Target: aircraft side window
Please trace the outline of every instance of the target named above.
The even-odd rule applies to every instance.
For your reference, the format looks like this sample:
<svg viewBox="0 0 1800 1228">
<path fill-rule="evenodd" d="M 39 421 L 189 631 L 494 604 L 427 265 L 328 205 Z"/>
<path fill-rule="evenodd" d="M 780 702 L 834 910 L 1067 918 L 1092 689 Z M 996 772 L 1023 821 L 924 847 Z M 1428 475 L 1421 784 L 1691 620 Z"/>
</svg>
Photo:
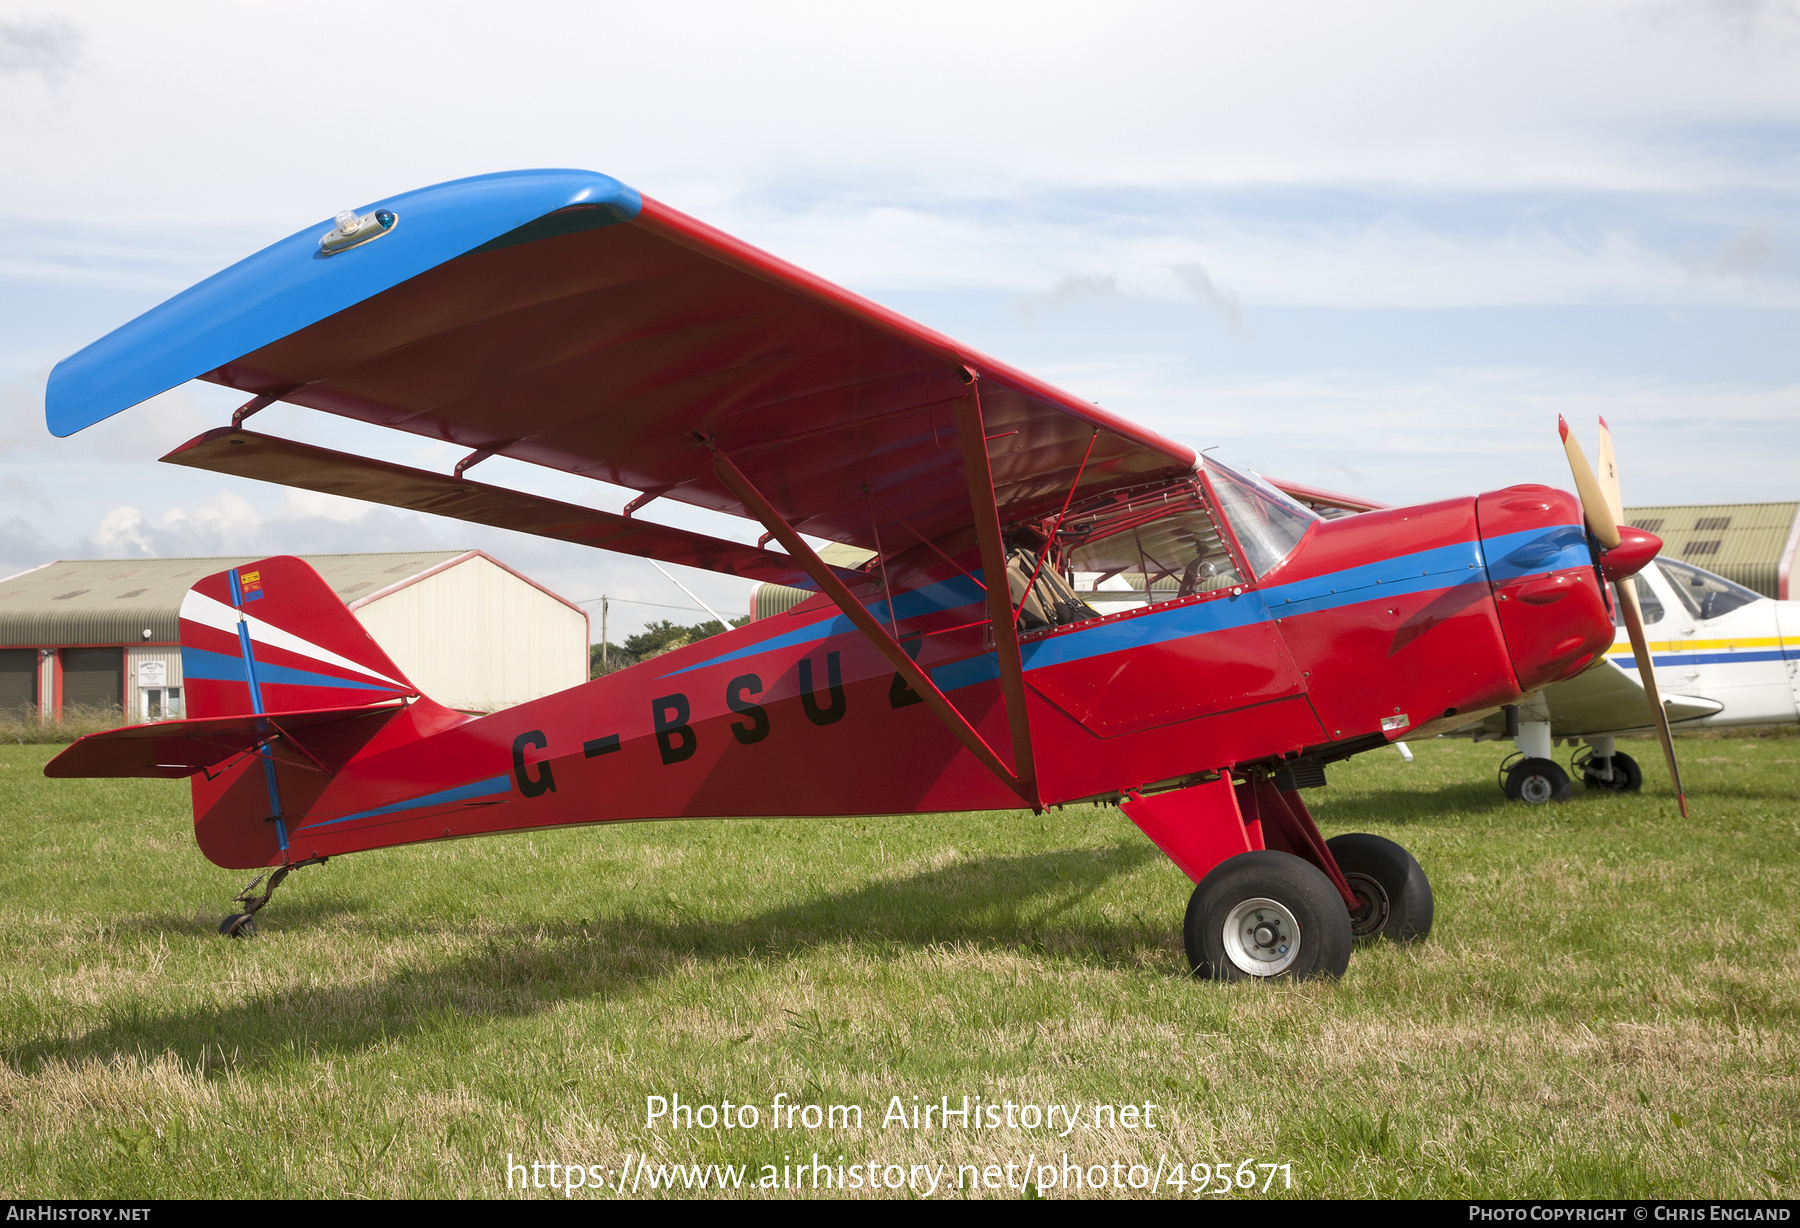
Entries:
<svg viewBox="0 0 1800 1228">
<path fill-rule="evenodd" d="M 1071 516 L 1058 537 L 1068 567 L 1079 588 L 1079 600 L 1102 614 L 1243 585 L 1243 581 L 1213 513 L 1197 483 L 1185 481 L 1177 485 L 1138 492 Z"/>
<path fill-rule="evenodd" d="M 1644 577 L 1640 575 L 1631 578 L 1645 625 L 1655 624 L 1663 619 L 1666 613 L 1664 606 Z M 1614 620 L 1615 626 L 1622 625 L 1621 616 L 1615 607 Z"/>
<path fill-rule="evenodd" d="M 1655 564 L 1693 617 L 1703 620 L 1716 618 L 1763 598 L 1761 594 L 1692 565 L 1658 558 Z"/>
<path fill-rule="evenodd" d="M 1265 575 L 1286 559 L 1312 525 L 1320 520 L 1318 514 L 1254 476 L 1245 476 L 1208 457 L 1205 464 L 1223 511 L 1250 565 L 1258 577 Z"/>
</svg>

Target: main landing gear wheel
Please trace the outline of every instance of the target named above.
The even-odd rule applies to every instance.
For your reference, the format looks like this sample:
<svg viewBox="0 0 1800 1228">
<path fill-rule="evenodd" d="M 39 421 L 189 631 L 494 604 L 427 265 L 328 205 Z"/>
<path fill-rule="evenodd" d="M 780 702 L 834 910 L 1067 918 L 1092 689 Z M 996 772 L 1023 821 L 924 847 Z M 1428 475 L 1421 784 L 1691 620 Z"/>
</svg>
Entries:
<svg viewBox="0 0 1800 1228">
<path fill-rule="evenodd" d="M 1633 758 L 1621 752 L 1615 752 L 1610 758 L 1612 770 L 1612 780 L 1604 779 L 1606 760 L 1596 755 L 1589 755 L 1578 762 L 1584 785 L 1590 789 L 1603 789 L 1622 792 L 1636 792 L 1641 789 L 1643 776 L 1641 767 Z"/>
<path fill-rule="evenodd" d="M 1194 889 L 1184 922 L 1184 943 L 1189 964 L 1195 975 L 1225 981 L 1342 975 L 1348 965 L 1352 943 L 1349 914 L 1342 898 L 1325 874 L 1309 863 L 1288 853 L 1266 850 L 1238 854 L 1215 867 Z"/>
<path fill-rule="evenodd" d="M 1398 943 L 1421 941 L 1430 933 L 1434 914 L 1434 897 L 1425 873 L 1410 853 L 1397 843 L 1372 834 L 1352 833 L 1332 837 L 1326 844 L 1362 906 L 1350 913 L 1352 937 L 1359 941 L 1383 938 Z"/>
<path fill-rule="evenodd" d="M 1551 760 L 1540 758 L 1525 758 L 1507 769 L 1503 788 L 1508 799 L 1535 805 L 1551 802 L 1566 802 L 1571 798 L 1573 790 L 1571 778 L 1560 766 Z"/>
</svg>

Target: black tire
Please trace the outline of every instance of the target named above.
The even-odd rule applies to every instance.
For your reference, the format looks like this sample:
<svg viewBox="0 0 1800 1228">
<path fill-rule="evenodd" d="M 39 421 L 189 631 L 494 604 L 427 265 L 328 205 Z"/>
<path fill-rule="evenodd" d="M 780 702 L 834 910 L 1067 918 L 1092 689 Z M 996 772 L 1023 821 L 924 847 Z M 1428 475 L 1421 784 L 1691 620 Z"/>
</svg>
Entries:
<svg viewBox="0 0 1800 1228">
<path fill-rule="evenodd" d="M 219 925 L 219 934 L 235 938 L 249 938 L 255 935 L 255 922 L 252 914 L 247 913 L 231 914 L 224 918 Z"/>
<path fill-rule="evenodd" d="M 1422 941 L 1430 932 L 1434 915 L 1434 897 L 1426 875 L 1414 857 L 1398 843 L 1371 834 L 1349 833 L 1330 838 L 1326 843 L 1353 891 L 1365 905 L 1350 914 L 1353 939 L 1360 941 L 1384 939 L 1398 943 Z"/>
<path fill-rule="evenodd" d="M 1527 758 L 1516 764 L 1508 771 L 1504 788 L 1508 799 L 1535 805 L 1550 802 L 1566 802 L 1572 797 L 1573 784 L 1568 774 L 1557 764 L 1549 759 Z"/>
<path fill-rule="evenodd" d="M 1643 775 L 1640 765 L 1631 757 L 1621 752 L 1615 752 L 1611 757 L 1613 779 L 1609 781 L 1601 776 L 1605 761 L 1598 756 L 1589 756 L 1582 764 L 1583 782 L 1587 788 L 1624 792 L 1637 792 L 1641 790 Z"/>
<path fill-rule="evenodd" d="M 1251 979 L 1304 979 L 1316 976 L 1341 976 L 1347 968 L 1352 946 L 1349 914 L 1342 897 L 1326 876 L 1313 865 L 1288 853 L 1265 850 L 1235 855 L 1213 869 L 1195 888 L 1185 917 L 1183 935 L 1189 965 L 1195 975 L 1224 982 Z"/>
</svg>

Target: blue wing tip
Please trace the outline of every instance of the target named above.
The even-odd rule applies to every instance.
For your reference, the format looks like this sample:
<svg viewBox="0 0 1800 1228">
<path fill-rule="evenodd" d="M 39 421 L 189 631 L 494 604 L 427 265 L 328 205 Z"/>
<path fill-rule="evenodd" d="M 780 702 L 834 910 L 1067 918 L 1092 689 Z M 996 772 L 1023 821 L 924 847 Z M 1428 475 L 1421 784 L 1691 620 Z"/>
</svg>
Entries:
<svg viewBox="0 0 1800 1228">
<path fill-rule="evenodd" d="M 317 237 L 332 225 L 326 218 L 224 269 L 102 337 L 54 366 L 45 389 L 45 422 L 51 434 L 62 439 L 251 352 L 544 215 L 575 204 L 608 204 L 625 222 L 637 218 L 643 205 L 640 192 L 600 172 L 568 168 L 542 168 L 488 173 L 445 182 L 371 202 L 358 210 L 393 209 L 402 219 L 393 236 L 316 261 Z"/>
</svg>

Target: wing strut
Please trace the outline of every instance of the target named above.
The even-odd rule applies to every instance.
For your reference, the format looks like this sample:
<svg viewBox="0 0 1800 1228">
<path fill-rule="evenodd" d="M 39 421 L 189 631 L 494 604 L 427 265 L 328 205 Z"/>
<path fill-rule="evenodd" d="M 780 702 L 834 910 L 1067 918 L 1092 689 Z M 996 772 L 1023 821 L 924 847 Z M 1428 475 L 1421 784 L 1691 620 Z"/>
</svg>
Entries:
<svg viewBox="0 0 1800 1228">
<path fill-rule="evenodd" d="M 973 515 L 983 565 L 989 620 L 993 634 L 1015 765 L 1024 796 L 1036 797 L 1035 763 L 1026 711 L 1022 664 L 1011 602 L 1008 574 L 980 398 L 978 372 L 965 365 L 962 376 L 969 385 L 969 395 L 956 403 L 956 415 Z"/>
<path fill-rule="evenodd" d="M 704 441 L 714 454 L 714 474 L 765 527 L 862 634 L 875 646 L 964 746 L 1029 805 L 1038 807 L 1034 778 L 1011 771 L 979 733 L 897 641 L 850 592 L 847 587 L 711 439 Z M 993 507 L 991 485 L 988 506 Z"/>
</svg>

